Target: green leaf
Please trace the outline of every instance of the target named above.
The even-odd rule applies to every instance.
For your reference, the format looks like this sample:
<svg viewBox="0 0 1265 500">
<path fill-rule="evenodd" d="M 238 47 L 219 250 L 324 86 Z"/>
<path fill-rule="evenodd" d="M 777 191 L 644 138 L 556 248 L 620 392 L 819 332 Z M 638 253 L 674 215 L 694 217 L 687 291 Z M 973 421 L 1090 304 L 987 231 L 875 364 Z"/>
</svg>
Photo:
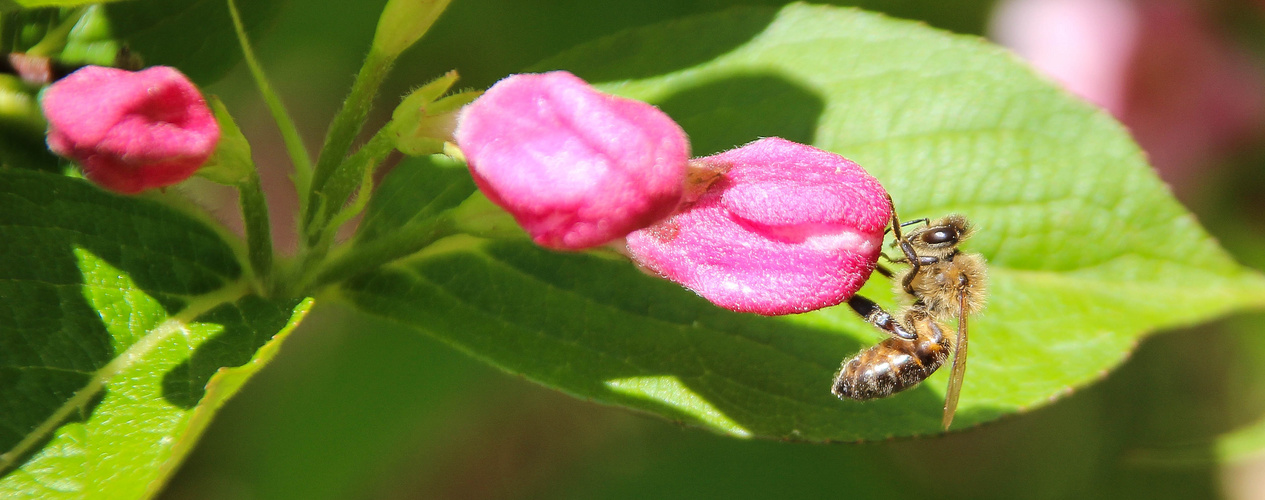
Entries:
<svg viewBox="0 0 1265 500">
<path fill-rule="evenodd" d="M 217 183 L 230 186 L 236 186 L 246 183 L 256 170 L 251 154 L 250 144 L 223 103 L 215 95 L 206 99 L 221 130 L 221 135 L 211 158 L 197 171 L 197 175 Z"/>
<path fill-rule="evenodd" d="M 223 0 L 137 0 L 110 4 L 106 8 L 110 38 L 126 44 L 130 51 L 140 55 L 146 66 L 165 65 L 177 67 L 194 81 L 204 86 L 219 79 L 239 61 L 242 53 L 237 41 L 226 4 Z M 256 41 L 280 12 L 283 4 L 282 0 L 252 0 L 238 5 L 248 34 Z"/>
<path fill-rule="evenodd" d="M 765 136 L 782 136 L 841 153 L 863 165 L 885 184 L 905 219 L 964 213 L 980 227 L 965 249 L 983 254 L 991 264 L 989 308 L 971 320 L 972 352 L 956 423 L 961 428 L 1041 405 L 1095 381 L 1126 357 L 1141 338 L 1157 330 L 1200 322 L 1236 309 L 1265 306 L 1265 278 L 1236 264 L 1171 196 L 1122 127 L 1103 112 L 1071 97 L 1002 50 L 974 37 L 956 36 L 913 23 L 848 9 L 793 4 L 781 10 L 737 10 L 643 28 L 581 46 L 535 68 L 568 69 L 612 92 L 655 103 L 684 126 L 700 156 Z M 834 399 L 828 388 L 841 360 L 883 338 L 844 306 L 792 317 L 768 318 L 723 312 L 675 286 L 640 274 L 625 262 L 584 255 L 550 253 L 524 244 L 493 243 L 459 238 L 346 284 L 341 295 L 364 310 L 413 326 L 509 371 L 584 398 L 623 405 L 729 434 L 815 441 L 873 439 L 936 432 L 948 370 L 918 388 L 885 400 L 862 403 Z M 757 34 L 713 59 L 711 43 L 745 31 Z M 878 276 L 861 292 L 891 306 L 890 283 Z"/>
<path fill-rule="evenodd" d="M 383 180 L 371 199 L 357 233 L 356 244 L 362 245 L 422 224 L 459 205 L 475 192 L 476 188 L 464 163 L 443 155 L 430 155 L 419 157 L 410 157 L 403 160 Z"/>
<path fill-rule="evenodd" d="M 80 180 L 27 170 L 0 169 L 0 295 L 6 307 L 0 309 L 0 424 L 0 497 L 79 498 L 133 498 L 155 493 L 196 440 L 217 408 L 271 357 L 277 345 L 310 306 L 310 301 L 271 301 L 253 294 L 235 253 L 214 230 L 164 206 L 141 199 L 111 195 Z"/>
<path fill-rule="evenodd" d="M 405 159 L 384 180 L 369 202 L 367 211 L 361 222 L 355 242 L 302 281 L 300 289 L 336 284 L 348 278 L 417 252 L 444 237 L 459 232 L 454 216 L 476 189 L 463 164 L 443 155 Z M 364 196 L 371 179 L 366 178 L 358 196 Z M 477 218 L 483 211 L 480 207 L 469 211 L 477 212 L 465 216 Z M 378 134 L 372 142 L 376 142 L 385 136 Z"/>
<path fill-rule="evenodd" d="M 57 56 L 59 60 L 73 64 L 175 66 L 197 83 L 205 85 L 216 81 L 237 63 L 242 54 L 225 2 L 214 0 L 136 0 L 88 7 L 66 36 L 65 45 Z M 258 37 L 280 13 L 281 0 L 262 0 L 250 3 L 241 12 L 248 35 Z"/>
<path fill-rule="evenodd" d="M 125 41 L 114 36 L 115 29 L 106 14 L 107 10 L 104 5 L 92 5 L 81 10 L 77 19 L 60 19 L 59 23 L 73 22 L 72 28 L 64 34 L 64 42 L 58 54 L 52 47 L 39 51 L 56 54 L 56 59 L 66 64 L 115 66 L 122 62 L 127 62 L 130 67 L 141 63 L 134 55 L 124 49 L 126 45 Z M 57 39 L 53 36 L 41 40 L 41 45 L 48 44 L 56 45 Z"/>
</svg>

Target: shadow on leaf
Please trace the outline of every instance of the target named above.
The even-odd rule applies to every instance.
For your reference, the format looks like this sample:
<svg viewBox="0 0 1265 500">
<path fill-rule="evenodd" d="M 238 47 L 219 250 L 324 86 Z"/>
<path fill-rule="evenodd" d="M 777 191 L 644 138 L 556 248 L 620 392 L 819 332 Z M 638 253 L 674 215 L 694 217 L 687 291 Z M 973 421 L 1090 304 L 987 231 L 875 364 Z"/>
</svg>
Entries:
<svg viewBox="0 0 1265 500">
<path fill-rule="evenodd" d="M 675 119 L 689 135 L 694 156 L 704 156 L 727 150 L 763 137 L 774 136 L 806 144 L 813 143 L 818 119 L 824 108 L 824 100 L 811 90 L 775 74 L 736 74 L 717 80 L 679 90 L 658 102 L 659 107 Z"/>
<path fill-rule="evenodd" d="M 719 14 L 727 29 L 716 31 L 716 35 L 707 39 L 706 43 L 676 44 L 657 36 L 650 36 L 638 31 L 628 31 L 596 40 L 582 52 L 574 53 L 567 51 L 529 68 L 527 72 L 541 72 L 560 69 L 574 71 L 580 77 L 593 84 L 645 78 L 695 66 L 714 59 L 747 42 L 762 32 L 774 20 L 777 10 L 765 7 L 739 7 Z M 673 28 L 682 32 L 693 32 L 703 30 L 715 20 L 708 18 L 692 17 L 672 21 Z M 602 54 L 594 59 L 591 52 L 594 48 Z M 575 67 L 584 67 L 576 72 Z"/>
<path fill-rule="evenodd" d="M 109 194 L 79 180 L 35 171 L 0 169 L 0 242 L 0 293 L 5 307 L 0 308 L 0 428 L 0 449 L 7 452 L 55 415 L 92 381 L 94 375 L 168 316 L 184 308 L 185 298 L 219 289 L 242 273 L 231 250 L 208 228 L 153 202 Z M 95 394 L 92 403 L 75 410 L 70 420 L 85 421 L 105 394 Z"/>
<path fill-rule="evenodd" d="M 255 352 L 286 326 L 290 313 L 297 301 L 287 307 L 279 307 L 257 296 L 252 295 L 230 304 L 224 304 L 199 316 L 194 322 L 220 325 L 222 329 L 199 345 L 188 358 L 166 373 L 162 382 L 162 394 L 167 401 L 184 409 L 192 409 L 201 401 L 206 392 L 207 381 L 221 368 L 241 366 L 253 359 Z"/>
<path fill-rule="evenodd" d="M 641 274 L 625 261 L 584 255 L 551 253 L 528 244 L 486 243 L 474 251 L 435 252 L 347 282 L 342 294 L 363 310 L 419 328 L 468 353 L 536 381 L 579 396 L 626 406 L 734 435 L 817 441 L 870 439 L 887 427 L 925 433 L 938 432 L 943 400 L 928 384 L 886 400 L 863 403 L 839 401 L 828 389 L 841 360 L 865 346 L 854 339 L 882 337 L 857 317 L 853 323 L 812 325 L 802 318 L 774 318 L 724 311 L 674 284 Z M 840 332 L 856 328 L 855 337 Z"/>
</svg>

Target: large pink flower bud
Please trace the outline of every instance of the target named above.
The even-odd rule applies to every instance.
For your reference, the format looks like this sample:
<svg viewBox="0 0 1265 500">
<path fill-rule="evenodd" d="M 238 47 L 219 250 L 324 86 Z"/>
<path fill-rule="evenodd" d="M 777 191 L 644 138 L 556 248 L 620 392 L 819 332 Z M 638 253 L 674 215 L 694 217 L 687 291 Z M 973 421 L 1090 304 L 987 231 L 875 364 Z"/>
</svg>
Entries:
<svg viewBox="0 0 1265 500">
<path fill-rule="evenodd" d="M 512 75 L 500 81 L 462 111 L 455 136 L 475 180 L 488 198 L 509 212 L 539 245 L 561 249 L 576 250 L 605 244 L 668 215 L 680 202 L 689 154 L 688 140 L 681 128 L 664 113 L 644 102 L 603 94 L 569 72 Z"/>
<path fill-rule="evenodd" d="M 169 67 L 154 67 L 138 72 L 89 65 L 54 83 L 44 92 L 41 103 L 49 125 L 47 141 L 51 150 L 78 163 L 87 177 L 105 188 L 122 193 L 133 194 L 147 189 L 172 185 L 190 177 L 214 151 L 221 132 L 212 113 L 196 87 L 181 72 Z"/>
<path fill-rule="evenodd" d="M 629 253 L 640 266 L 685 286 L 718 305 L 735 311 L 774 315 L 804 312 L 838 304 L 852 296 L 867 281 L 879 257 L 885 228 L 891 217 L 891 207 L 883 187 L 858 165 L 834 153 L 778 138 L 765 138 L 726 152 L 694 161 L 720 174 L 694 202 L 682 206 L 673 216 L 627 236 Z"/>
</svg>

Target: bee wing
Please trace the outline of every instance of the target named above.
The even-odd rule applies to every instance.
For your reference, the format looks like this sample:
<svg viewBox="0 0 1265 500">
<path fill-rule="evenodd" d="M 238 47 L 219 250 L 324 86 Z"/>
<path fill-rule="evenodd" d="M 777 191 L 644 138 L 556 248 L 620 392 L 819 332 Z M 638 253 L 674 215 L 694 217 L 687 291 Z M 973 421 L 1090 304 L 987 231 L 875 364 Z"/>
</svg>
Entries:
<svg viewBox="0 0 1265 500">
<path fill-rule="evenodd" d="M 966 294 L 962 292 L 959 296 L 959 321 L 954 350 L 954 358 L 947 390 L 942 424 L 945 431 L 949 428 L 957 408 L 966 366 L 968 343 L 968 318 L 966 314 Z"/>
</svg>

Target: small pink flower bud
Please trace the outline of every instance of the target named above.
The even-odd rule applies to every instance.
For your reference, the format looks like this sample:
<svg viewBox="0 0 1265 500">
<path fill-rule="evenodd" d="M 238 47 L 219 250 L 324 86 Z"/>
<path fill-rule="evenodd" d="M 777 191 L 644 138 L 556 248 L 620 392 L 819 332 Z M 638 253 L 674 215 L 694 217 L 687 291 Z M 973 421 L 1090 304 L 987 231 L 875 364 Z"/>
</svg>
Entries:
<svg viewBox="0 0 1265 500">
<path fill-rule="evenodd" d="M 110 190 L 127 194 L 178 183 L 192 175 L 212 155 L 220 135 L 220 130 L 211 111 L 195 86 L 181 72 L 169 67 L 154 67 L 138 72 L 95 66 L 87 66 L 52 84 L 44 92 L 41 103 L 49 125 L 47 141 L 51 150 L 78 163 L 89 179 Z"/>
<path fill-rule="evenodd" d="M 836 154 L 778 138 L 765 138 L 726 152 L 695 160 L 708 170 L 720 173 L 694 202 L 684 205 L 673 216 L 627 236 L 629 253 L 639 265 L 687 287 L 721 307 L 737 311 L 773 315 L 804 312 L 838 304 L 852 296 L 863 285 L 875 267 L 892 210 L 885 191 L 877 181 L 856 164 Z"/>
<path fill-rule="evenodd" d="M 665 114 L 647 103 L 601 93 L 570 73 L 559 71 L 541 74 L 519 74 L 504 78 L 462 111 L 455 136 L 467 160 L 474 179 L 489 199 L 509 212 L 539 245 L 560 249 L 577 250 L 601 245 L 650 224 L 672 212 L 681 199 L 689 153 L 688 139 L 681 128 Z"/>
</svg>

